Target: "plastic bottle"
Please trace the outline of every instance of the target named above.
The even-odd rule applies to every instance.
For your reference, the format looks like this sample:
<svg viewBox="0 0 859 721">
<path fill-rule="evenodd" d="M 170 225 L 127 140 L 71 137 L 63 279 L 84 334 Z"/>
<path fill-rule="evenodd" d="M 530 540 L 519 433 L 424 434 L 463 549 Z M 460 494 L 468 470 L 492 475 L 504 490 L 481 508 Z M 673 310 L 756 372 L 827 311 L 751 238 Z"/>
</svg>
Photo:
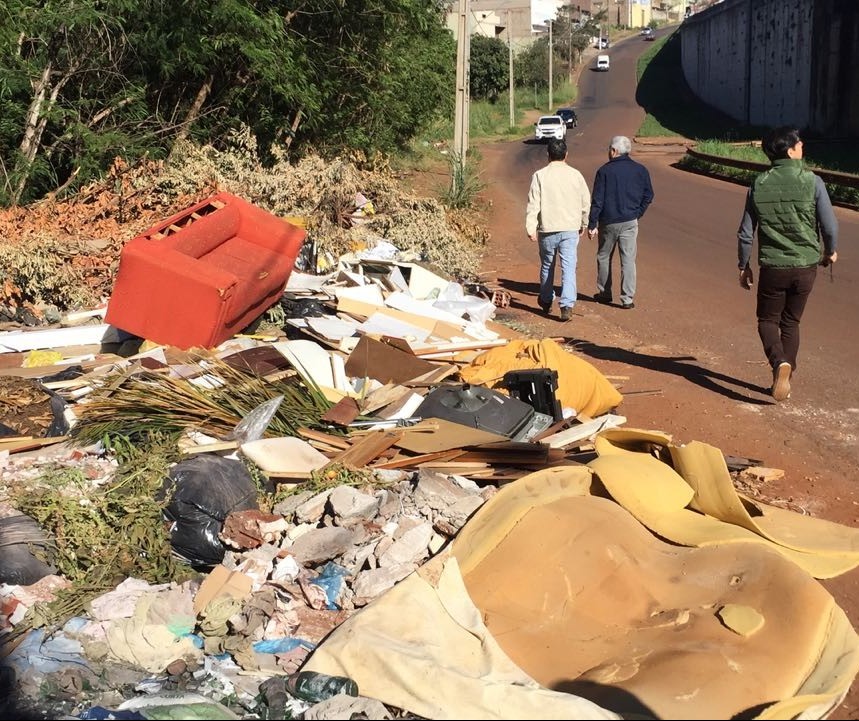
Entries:
<svg viewBox="0 0 859 721">
<path fill-rule="evenodd" d="M 286 681 L 286 689 L 291 695 L 312 703 L 317 703 L 338 694 L 345 694 L 351 696 L 359 696 L 357 683 L 348 677 L 334 676 L 312 671 L 300 671 L 290 675 Z"/>
</svg>

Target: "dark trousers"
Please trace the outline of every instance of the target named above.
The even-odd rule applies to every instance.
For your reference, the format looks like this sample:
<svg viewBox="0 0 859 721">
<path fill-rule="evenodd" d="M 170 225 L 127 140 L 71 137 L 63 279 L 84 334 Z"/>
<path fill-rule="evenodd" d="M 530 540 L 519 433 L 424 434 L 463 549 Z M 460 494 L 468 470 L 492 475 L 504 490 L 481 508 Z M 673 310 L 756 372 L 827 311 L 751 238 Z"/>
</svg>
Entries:
<svg viewBox="0 0 859 721">
<path fill-rule="evenodd" d="M 792 369 L 796 369 L 800 337 L 799 324 L 816 277 L 817 266 L 797 268 L 781 268 L 761 267 L 759 273 L 756 310 L 759 336 L 770 365 L 774 368 L 780 363 L 786 361 L 791 364 Z"/>
</svg>

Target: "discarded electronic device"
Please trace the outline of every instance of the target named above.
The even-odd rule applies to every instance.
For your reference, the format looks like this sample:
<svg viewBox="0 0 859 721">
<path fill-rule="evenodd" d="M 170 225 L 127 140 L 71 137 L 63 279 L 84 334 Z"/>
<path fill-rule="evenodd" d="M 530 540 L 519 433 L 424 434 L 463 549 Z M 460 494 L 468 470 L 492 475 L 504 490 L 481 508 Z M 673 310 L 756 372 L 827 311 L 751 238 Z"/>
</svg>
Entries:
<svg viewBox="0 0 859 721">
<path fill-rule="evenodd" d="M 439 418 L 505 436 L 514 441 L 529 441 L 553 423 L 553 416 L 536 411 L 530 404 L 485 387 L 465 384 L 460 386 L 442 386 L 431 391 L 415 411 L 415 415 L 424 418 Z"/>
<path fill-rule="evenodd" d="M 563 419 L 561 405 L 556 396 L 558 385 L 558 375 L 556 370 L 543 368 L 508 371 L 503 377 L 502 384 L 508 391 L 511 397 L 516 398 L 530 405 L 538 412 L 550 415 L 556 423 Z"/>
</svg>

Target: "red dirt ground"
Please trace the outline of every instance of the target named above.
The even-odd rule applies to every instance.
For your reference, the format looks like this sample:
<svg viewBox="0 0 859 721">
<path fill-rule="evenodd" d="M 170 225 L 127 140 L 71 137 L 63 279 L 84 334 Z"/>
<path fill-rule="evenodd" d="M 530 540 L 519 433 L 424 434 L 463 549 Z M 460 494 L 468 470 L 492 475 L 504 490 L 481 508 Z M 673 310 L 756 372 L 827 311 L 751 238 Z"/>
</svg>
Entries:
<svg viewBox="0 0 859 721">
<path fill-rule="evenodd" d="M 579 246 L 578 282 L 579 298 L 572 321 L 560 323 L 556 304 L 551 318 L 543 316 L 537 306 L 538 254 L 524 232 L 524 212 L 530 174 L 546 163 L 545 148 L 526 138 L 482 145 L 472 150 L 481 167 L 483 216 L 491 237 L 484 261 L 484 272 L 512 294 L 511 308 L 498 312 L 496 318 L 531 336 L 559 337 L 618 384 L 625 397 L 618 411 L 627 417 L 627 427 L 663 430 L 677 443 L 699 440 L 720 448 L 727 455 L 759 460 L 761 465 L 784 470 L 784 477 L 759 486 L 760 499 L 844 524 L 859 525 L 859 495 L 856 484 L 859 455 L 855 426 L 859 411 L 859 386 L 854 379 L 859 340 L 854 324 L 859 298 L 854 286 L 859 268 L 849 252 L 849 240 L 859 234 L 859 217 L 853 212 L 836 208 L 843 239 L 833 277 L 820 273 L 802 325 L 803 339 L 791 399 L 778 405 L 769 395 L 770 374 L 756 331 L 753 294 L 738 288 L 736 265 L 736 232 L 744 201 L 744 187 L 680 171 L 674 166 L 684 147 L 635 144 L 633 156 L 650 168 L 656 199 L 640 225 L 637 308 L 630 310 L 595 303 L 595 242 L 584 237 Z M 633 135 L 643 116 L 642 109 L 630 104 L 632 74 L 618 45 L 611 69 L 617 80 L 585 70 L 580 84 L 579 127 L 568 132 L 569 163 L 580 169 L 591 186 L 595 169 L 604 161 L 609 138 L 615 134 Z M 859 628 L 859 569 L 823 583 Z M 859 716 L 859 684 L 855 685 L 831 718 L 847 719 Z"/>
</svg>

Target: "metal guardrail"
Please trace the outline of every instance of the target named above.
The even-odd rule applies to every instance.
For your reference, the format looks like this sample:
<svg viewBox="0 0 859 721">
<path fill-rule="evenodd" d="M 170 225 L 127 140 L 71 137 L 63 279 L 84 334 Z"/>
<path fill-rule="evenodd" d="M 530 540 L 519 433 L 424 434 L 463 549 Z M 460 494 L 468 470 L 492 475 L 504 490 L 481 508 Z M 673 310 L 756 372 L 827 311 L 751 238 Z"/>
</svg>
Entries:
<svg viewBox="0 0 859 721">
<path fill-rule="evenodd" d="M 711 155 L 687 148 L 686 154 L 691 157 L 715 164 L 756 172 L 766 171 L 771 165 L 719 156 Z M 809 168 L 826 183 L 853 188 L 859 188 L 859 175 L 823 170 L 816 168 Z"/>
</svg>

